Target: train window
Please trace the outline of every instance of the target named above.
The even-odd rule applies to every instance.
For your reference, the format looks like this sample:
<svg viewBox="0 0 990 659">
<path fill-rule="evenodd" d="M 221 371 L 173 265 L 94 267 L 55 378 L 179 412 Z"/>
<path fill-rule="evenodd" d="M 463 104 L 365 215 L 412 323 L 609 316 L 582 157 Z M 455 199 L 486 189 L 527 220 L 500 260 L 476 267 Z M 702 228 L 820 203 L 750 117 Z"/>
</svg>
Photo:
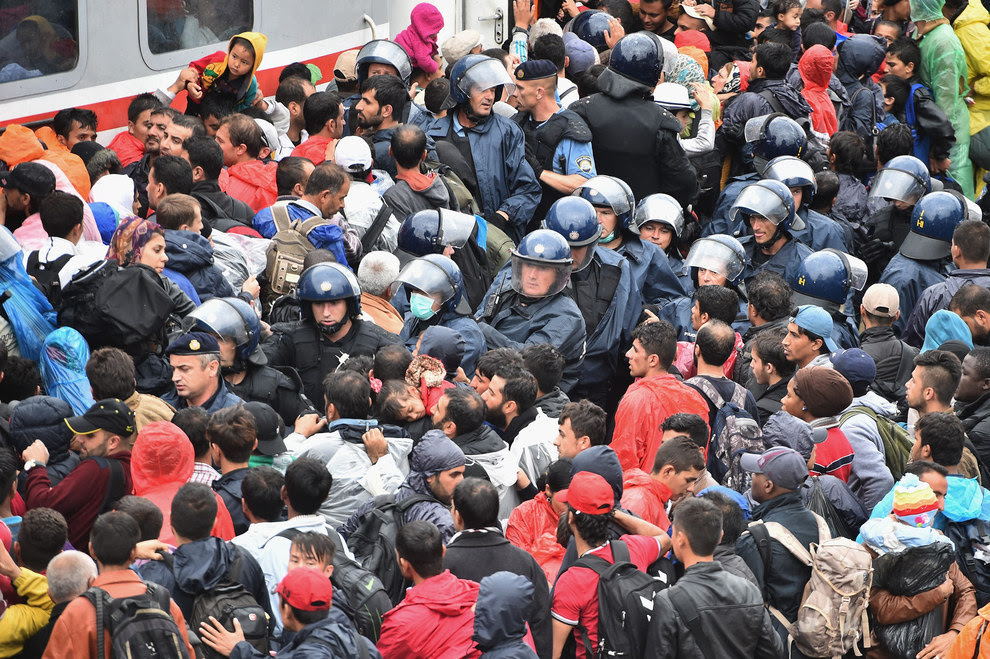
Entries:
<svg viewBox="0 0 990 659">
<path fill-rule="evenodd" d="M 251 30 L 254 22 L 254 0 L 146 0 L 147 47 L 155 55 L 227 42 L 238 33 Z"/>
<path fill-rule="evenodd" d="M 80 50 L 79 35 L 80 11 L 76 0 L 50 0 L 18 6 L 9 11 L 0 12 L 0 83 L 23 81 L 44 77 L 49 88 L 61 86 L 52 82 L 50 76 L 64 76 L 77 68 Z"/>
</svg>

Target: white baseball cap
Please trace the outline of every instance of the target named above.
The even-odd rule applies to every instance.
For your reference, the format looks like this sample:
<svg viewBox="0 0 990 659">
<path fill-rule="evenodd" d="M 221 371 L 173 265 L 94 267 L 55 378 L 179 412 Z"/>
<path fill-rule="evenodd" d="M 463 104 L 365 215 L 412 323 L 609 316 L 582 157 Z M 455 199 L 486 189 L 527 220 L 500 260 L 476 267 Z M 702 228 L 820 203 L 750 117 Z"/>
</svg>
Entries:
<svg viewBox="0 0 990 659">
<path fill-rule="evenodd" d="M 370 146 L 361 136 L 348 136 L 341 139 L 337 144 L 334 151 L 334 162 L 350 173 L 359 173 L 372 169 L 373 160 Z"/>
</svg>

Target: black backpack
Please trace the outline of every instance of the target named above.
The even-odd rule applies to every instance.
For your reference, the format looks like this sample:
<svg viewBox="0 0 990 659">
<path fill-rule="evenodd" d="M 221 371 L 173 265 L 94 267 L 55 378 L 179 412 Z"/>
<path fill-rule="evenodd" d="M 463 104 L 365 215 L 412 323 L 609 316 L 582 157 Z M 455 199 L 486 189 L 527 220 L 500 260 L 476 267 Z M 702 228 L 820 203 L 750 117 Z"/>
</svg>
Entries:
<svg viewBox="0 0 990 659">
<path fill-rule="evenodd" d="M 953 542 L 956 562 L 966 577 L 974 586 L 976 598 L 979 608 L 990 603 L 990 529 L 986 523 L 978 518 L 963 522 L 948 522 L 944 531 L 945 536 Z"/>
<path fill-rule="evenodd" d="M 96 608 L 97 630 L 97 657 L 107 657 L 104 631 L 109 631 L 111 644 L 109 656 L 113 659 L 190 659 L 185 641 L 177 624 L 171 616 L 169 593 L 163 586 L 145 581 L 146 591 L 137 596 L 114 598 L 101 588 L 91 586 L 82 596 L 89 600 Z"/>
<path fill-rule="evenodd" d="M 108 346 L 118 347 L 128 352 L 140 354 L 146 352 L 149 342 L 154 341 L 160 345 L 165 343 L 166 325 L 174 308 L 174 304 L 158 274 L 148 266 L 136 265 L 120 268 L 113 259 L 96 263 L 77 273 L 62 291 L 62 302 L 58 311 L 58 325 L 74 328 L 82 334 L 92 350 Z"/>
<path fill-rule="evenodd" d="M 407 510 L 417 503 L 436 501 L 433 497 L 417 494 L 396 502 L 394 493 L 375 496 L 373 507 L 362 516 L 359 527 L 347 538 L 347 544 L 355 558 L 362 566 L 380 579 L 392 603 L 397 605 L 404 596 L 404 580 L 397 564 L 395 552 L 395 541 L 398 531 L 405 525 L 404 517 Z"/>
<path fill-rule="evenodd" d="M 61 301 L 61 286 L 59 276 L 61 270 L 74 255 L 70 254 L 65 254 L 52 261 L 41 263 L 39 259 L 39 251 L 33 251 L 28 256 L 25 268 L 28 275 L 33 278 L 37 286 L 53 306 L 57 308 Z"/>
<path fill-rule="evenodd" d="M 631 560 L 627 545 L 622 540 L 611 540 L 610 545 L 614 561 L 610 563 L 604 558 L 591 554 L 579 558 L 574 565 L 594 570 L 599 576 L 597 592 L 599 607 L 597 648 L 592 648 L 586 630 L 580 629 L 588 658 L 614 657 L 645 657 L 645 646 L 655 595 L 667 585 L 643 572 Z"/>
<path fill-rule="evenodd" d="M 330 580 L 333 586 L 335 594 L 341 593 L 343 602 L 334 602 L 334 606 L 342 609 L 361 635 L 376 643 L 380 637 L 383 615 L 394 606 L 381 580 L 374 574 L 346 555 L 342 546 L 336 546 L 339 541 L 339 535 L 332 533 L 328 535 L 336 547 L 333 563 L 333 572 Z M 291 540 L 302 532 L 297 529 L 285 529 L 275 536 Z"/>
<path fill-rule="evenodd" d="M 259 651 L 267 656 L 269 651 L 268 634 L 268 615 L 252 594 L 248 592 L 240 582 L 244 558 L 243 549 L 235 548 L 236 555 L 223 579 L 213 588 L 195 596 L 190 615 L 186 620 L 190 629 L 197 633 L 202 623 L 209 623 L 210 617 L 216 618 L 225 629 L 234 632 L 234 618 L 239 621 L 246 641 Z M 210 659 L 218 659 L 222 656 L 204 644 L 197 646 L 197 658 Z M 172 553 L 163 553 L 163 560 L 168 568 L 172 569 L 174 564 Z"/>
</svg>

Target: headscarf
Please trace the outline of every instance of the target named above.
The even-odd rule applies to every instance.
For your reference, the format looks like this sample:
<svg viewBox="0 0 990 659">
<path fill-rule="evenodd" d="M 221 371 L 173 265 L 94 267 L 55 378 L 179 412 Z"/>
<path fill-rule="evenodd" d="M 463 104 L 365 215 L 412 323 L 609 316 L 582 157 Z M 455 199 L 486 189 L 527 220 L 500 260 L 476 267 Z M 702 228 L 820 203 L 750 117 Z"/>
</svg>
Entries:
<svg viewBox="0 0 990 659">
<path fill-rule="evenodd" d="M 699 104 L 693 98 L 693 90 L 690 83 L 703 83 L 707 82 L 704 72 L 698 62 L 689 55 L 678 53 L 670 75 L 666 76 L 666 81 L 680 84 L 687 89 L 692 100 L 692 108 L 696 113 L 700 108 Z"/>
<path fill-rule="evenodd" d="M 690 45 L 679 47 L 679 54 L 687 55 L 696 61 L 701 68 L 706 81 L 709 73 L 709 64 L 708 57 L 702 49 L 696 46 Z"/>
<path fill-rule="evenodd" d="M 964 342 L 971 350 L 974 346 L 971 333 L 968 327 L 961 317 L 951 311 L 943 309 L 938 311 L 930 317 L 925 327 L 925 340 L 921 349 L 922 353 L 939 348 L 942 344 L 952 340 L 958 340 Z"/>
<path fill-rule="evenodd" d="M 451 470 L 466 464 L 465 456 L 461 449 L 440 430 L 431 430 L 424 434 L 420 442 L 413 448 L 410 458 L 410 470 L 422 475 L 424 479 L 444 471 Z"/>
<path fill-rule="evenodd" d="M 115 259 L 121 267 L 140 262 L 142 250 L 156 233 L 164 236 L 164 229 L 156 223 L 149 220 L 133 217 L 123 218 L 112 236 L 107 256 L 108 259 Z"/>
<path fill-rule="evenodd" d="M 45 388 L 48 393 L 70 403 L 75 414 L 84 414 L 94 403 L 90 382 L 86 374 L 85 367 L 90 355 L 89 346 L 81 334 L 71 327 L 60 327 L 47 336 L 43 344 L 39 365 Z"/>
</svg>

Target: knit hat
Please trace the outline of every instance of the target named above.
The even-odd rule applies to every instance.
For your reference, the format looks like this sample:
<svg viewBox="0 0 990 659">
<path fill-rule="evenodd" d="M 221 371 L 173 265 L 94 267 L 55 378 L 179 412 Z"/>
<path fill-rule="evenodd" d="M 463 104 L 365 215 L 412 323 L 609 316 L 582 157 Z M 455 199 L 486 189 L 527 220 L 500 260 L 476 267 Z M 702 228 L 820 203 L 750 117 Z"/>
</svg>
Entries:
<svg viewBox="0 0 990 659">
<path fill-rule="evenodd" d="M 711 46 L 709 38 L 704 33 L 699 30 L 687 30 L 675 35 L 674 44 L 679 49 L 686 46 L 694 46 L 706 53 L 711 52 Z"/>
<path fill-rule="evenodd" d="M 814 418 L 824 418 L 838 415 L 852 403 L 853 395 L 852 387 L 843 375 L 831 368 L 822 366 L 799 369 L 794 377 L 795 392 L 804 402 L 807 410 Z"/>
<path fill-rule="evenodd" d="M 894 487 L 893 513 L 898 520 L 910 526 L 919 528 L 930 527 L 939 508 L 935 494 L 929 484 L 921 481 L 915 474 L 906 474 Z"/>
<path fill-rule="evenodd" d="M 482 43 L 482 37 L 480 33 L 474 30 L 469 29 L 457 33 L 445 40 L 441 47 L 441 53 L 448 66 L 452 66 L 454 63 L 468 54 L 476 47 Z"/>
</svg>

